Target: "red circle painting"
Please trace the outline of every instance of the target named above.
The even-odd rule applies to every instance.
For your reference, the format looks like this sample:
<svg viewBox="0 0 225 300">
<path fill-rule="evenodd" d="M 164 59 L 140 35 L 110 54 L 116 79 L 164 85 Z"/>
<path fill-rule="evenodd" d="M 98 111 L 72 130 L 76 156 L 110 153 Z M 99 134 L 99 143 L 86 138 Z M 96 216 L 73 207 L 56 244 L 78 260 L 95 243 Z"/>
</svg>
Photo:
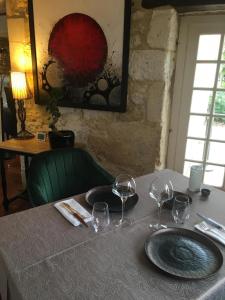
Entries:
<svg viewBox="0 0 225 300">
<path fill-rule="evenodd" d="M 92 18 L 87 15 L 79 13 L 74 13 L 65 16 L 56 23 L 51 32 L 49 40 L 48 49 L 49 55 L 53 57 L 58 63 L 62 69 L 65 79 L 78 87 L 82 87 L 88 84 L 87 83 L 92 81 L 102 72 L 106 62 L 108 51 L 107 41 L 104 33 L 99 24 Z"/>
</svg>

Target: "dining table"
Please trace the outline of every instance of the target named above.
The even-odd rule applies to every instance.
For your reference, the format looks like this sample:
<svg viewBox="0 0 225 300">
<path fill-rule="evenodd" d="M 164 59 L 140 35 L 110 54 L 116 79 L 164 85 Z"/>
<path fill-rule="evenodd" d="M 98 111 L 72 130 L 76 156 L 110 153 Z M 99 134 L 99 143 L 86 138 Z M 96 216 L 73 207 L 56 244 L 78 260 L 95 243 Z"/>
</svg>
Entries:
<svg viewBox="0 0 225 300">
<path fill-rule="evenodd" d="M 52 203 L 0 218 L 0 288 L 1 300 L 27 300 L 106 299 L 142 300 L 207 299 L 220 300 L 225 299 L 225 270 L 224 265 L 213 275 L 205 279 L 193 280 L 180 279 L 169 275 L 155 267 L 148 258 L 145 252 L 145 242 L 151 235 L 153 231 L 149 228 L 149 224 L 157 221 L 157 205 L 149 196 L 149 186 L 156 176 L 172 182 L 175 190 L 183 193 L 187 192 L 188 184 L 188 178 L 174 171 L 166 169 L 136 178 L 136 189 L 139 199 L 135 207 L 128 211 L 126 213 L 132 221 L 130 225 L 118 227 L 112 225 L 104 231 L 96 233 L 91 226 L 87 227 L 83 226 L 74 227 L 58 212 Z M 191 194 L 192 199 L 190 219 L 184 224 L 178 226 L 198 232 L 193 226 L 202 220 L 195 214 L 199 212 L 210 217 L 225 225 L 225 192 L 210 186 L 211 192 L 208 198 L 202 197 L 199 192 Z M 162 221 L 172 227 L 178 227 L 172 220 L 170 209 L 162 209 Z M 91 207 L 85 202 L 85 194 L 74 196 L 74 199 L 91 212 Z M 215 242 L 224 259 L 225 247 L 221 244 Z M 118 215 L 110 213 L 111 221 Z"/>
</svg>

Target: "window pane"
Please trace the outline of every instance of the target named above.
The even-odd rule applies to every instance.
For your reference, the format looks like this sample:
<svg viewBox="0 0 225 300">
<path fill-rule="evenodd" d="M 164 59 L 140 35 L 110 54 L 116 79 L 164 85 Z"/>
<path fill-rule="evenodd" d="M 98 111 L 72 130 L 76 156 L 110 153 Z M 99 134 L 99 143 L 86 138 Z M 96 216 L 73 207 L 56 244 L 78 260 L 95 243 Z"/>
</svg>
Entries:
<svg viewBox="0 0 225 300">
<path fill-rule="evenodd" d="M 183 175 L 187 177 L 190 177 L 190 172 L 191 166 L 196 165 L 200 165 L 199 163 L 189 162 L 190 161 L 185 161 L 184 164 Z"/>
<path fill-rule="evenodd" d="M 211 88 L 214 86 L 216 70 L 216 64 L 198 63 L 196 66 L 194 81 L 194 87 L 203 88 Z"/>
<path fill-rule="evenodd" d="M 192 95 L 191 112 L 194 113 L 210 113 L 212 101 L 212 92 L 210 91 L 204 91 L 194 90 Z"/>
<path fill-rule="evenodd" d="M 225 60 L 225 40 L 224 38 L 224 43 L 221 57 L 222 60 Z"/>
<path fill-rule="evenodd" d="M 217 34 L 218 35 L 201 35 L 199 39 L 199 45 L 198 49 L 197 60 L 217 60 L 219 51 L 220 41 L 221 35 Z"/>
<path fill-rule="evenodd" d="M 220 67 L 217 86 L 219 88 L 225 88 L 225 64 L 221 64 Z"/>
<path fill-rule="evenodd" d="M 215 98 L 214 113 L 219 114 L 225 114 L 225 91 L 218 91 L 216 94 Z"/>
<path fill-rule="evenodd" d="M 202 161 L 203 157 L 203 154 L 205 142 L 204 141 L 189 139 L 187 139 L 186 149 L 185 158 L 185 159 L 196 160 Z"/>
<path fill-rule="evenodd" d="M 212 163 L 221 164 L 225 164 L 225 154 L 224 156 L 225 150 L 225 143 L 210 142 L 209 145 L 208 157 L 207 161 Z"/>
<path fill-rule="evenodd" d="M 206 165 L 206 170 L 204 176 L 204 184 L 208 184 L 211 185 L 218 187 L 222 187 L 224 179 L 224 174 L 225 168 L 223 167 L 210 165 Z"/>
<path fill-rule="evenodd" d="M 188 133 L 188 137 L 192 137 L 205 138 L 206 136 L 207 125 L 208 121 L 208 117 L 200 116 L 190 116 L 189 122 Z"/>
<path fill-rule="evenodd" d="M 211 132 L 211 136 L 210 134 L 211 139 L 222 140 L 220 141 L 225 141 L 225 118 L 223 117 L 215 117 L 212 119 Z"/>
</svg>

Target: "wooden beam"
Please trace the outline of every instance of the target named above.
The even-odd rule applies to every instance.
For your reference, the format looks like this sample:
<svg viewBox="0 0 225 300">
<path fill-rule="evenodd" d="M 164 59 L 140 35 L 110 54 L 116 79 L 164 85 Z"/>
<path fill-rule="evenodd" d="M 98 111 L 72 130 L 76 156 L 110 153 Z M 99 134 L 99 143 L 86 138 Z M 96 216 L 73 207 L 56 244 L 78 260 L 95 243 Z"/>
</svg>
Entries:
<svg viewBox="0 0 225 300">
<path fill-rule="evenodd" d="M 200 6 L 211 5 L 215 6 L 225 4 L 225 0 L 184 0 L 142 0 L 142 6 L 145 8 L 153 8 L 166 5 L 170 5 L 176 8 L 178 7 L 193 6 Z"/>
</svg>

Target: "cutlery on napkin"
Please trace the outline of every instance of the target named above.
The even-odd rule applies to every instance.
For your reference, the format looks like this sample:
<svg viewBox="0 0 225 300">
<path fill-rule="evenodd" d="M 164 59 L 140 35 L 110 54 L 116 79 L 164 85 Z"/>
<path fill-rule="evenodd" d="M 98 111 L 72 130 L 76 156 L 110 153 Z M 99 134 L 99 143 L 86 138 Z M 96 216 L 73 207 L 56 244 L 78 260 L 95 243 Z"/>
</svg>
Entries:
<svg viewBox="0 0 225 300">
<path fill-rule="evenodd" d="M 225 246 L 225 232 L 222 231 L 208 224 L 204 221 L 203 221 L 200 223 L 195 225 L 194 227 L 198 230 L 219 242 Z"/>
<path fill-rule="evenodd" d="M 208 224 L 214 227 L 215 227 L 220 230 L 225 231 L 225 226 L 212 219 L 205 216 L 199 213 L 196 214 L 201 218 Z"/>
<path fill-rule="evenodd" d="M 75 200 L 72 198 L 58 202 L 55 204 L 54 205 L 57 210 L 74 226 L 78 226 L 82 223 L 80 219 L 79 221 L 79 217 L 75 217 L 75 213 L 78 215 L 83 219 L 84 223 L 88 223 L 88 222 L 92 221 L 93 218 L 91 214 L 84 208 Z M 67 208 L 70 207 L 70 210 Z"/>
<path fill-rule="evenodd" d="M 87 227 L 88 227 L 88 224 L 84 221 L 84 217 L 83 216 L 78 213 L 80 212 L 78 212 L 67 203 L 63 202 L 61 204 L 62 207 L 66 208 L 68 212 L 69 212 L 84 225 Z"/>
</svg>

